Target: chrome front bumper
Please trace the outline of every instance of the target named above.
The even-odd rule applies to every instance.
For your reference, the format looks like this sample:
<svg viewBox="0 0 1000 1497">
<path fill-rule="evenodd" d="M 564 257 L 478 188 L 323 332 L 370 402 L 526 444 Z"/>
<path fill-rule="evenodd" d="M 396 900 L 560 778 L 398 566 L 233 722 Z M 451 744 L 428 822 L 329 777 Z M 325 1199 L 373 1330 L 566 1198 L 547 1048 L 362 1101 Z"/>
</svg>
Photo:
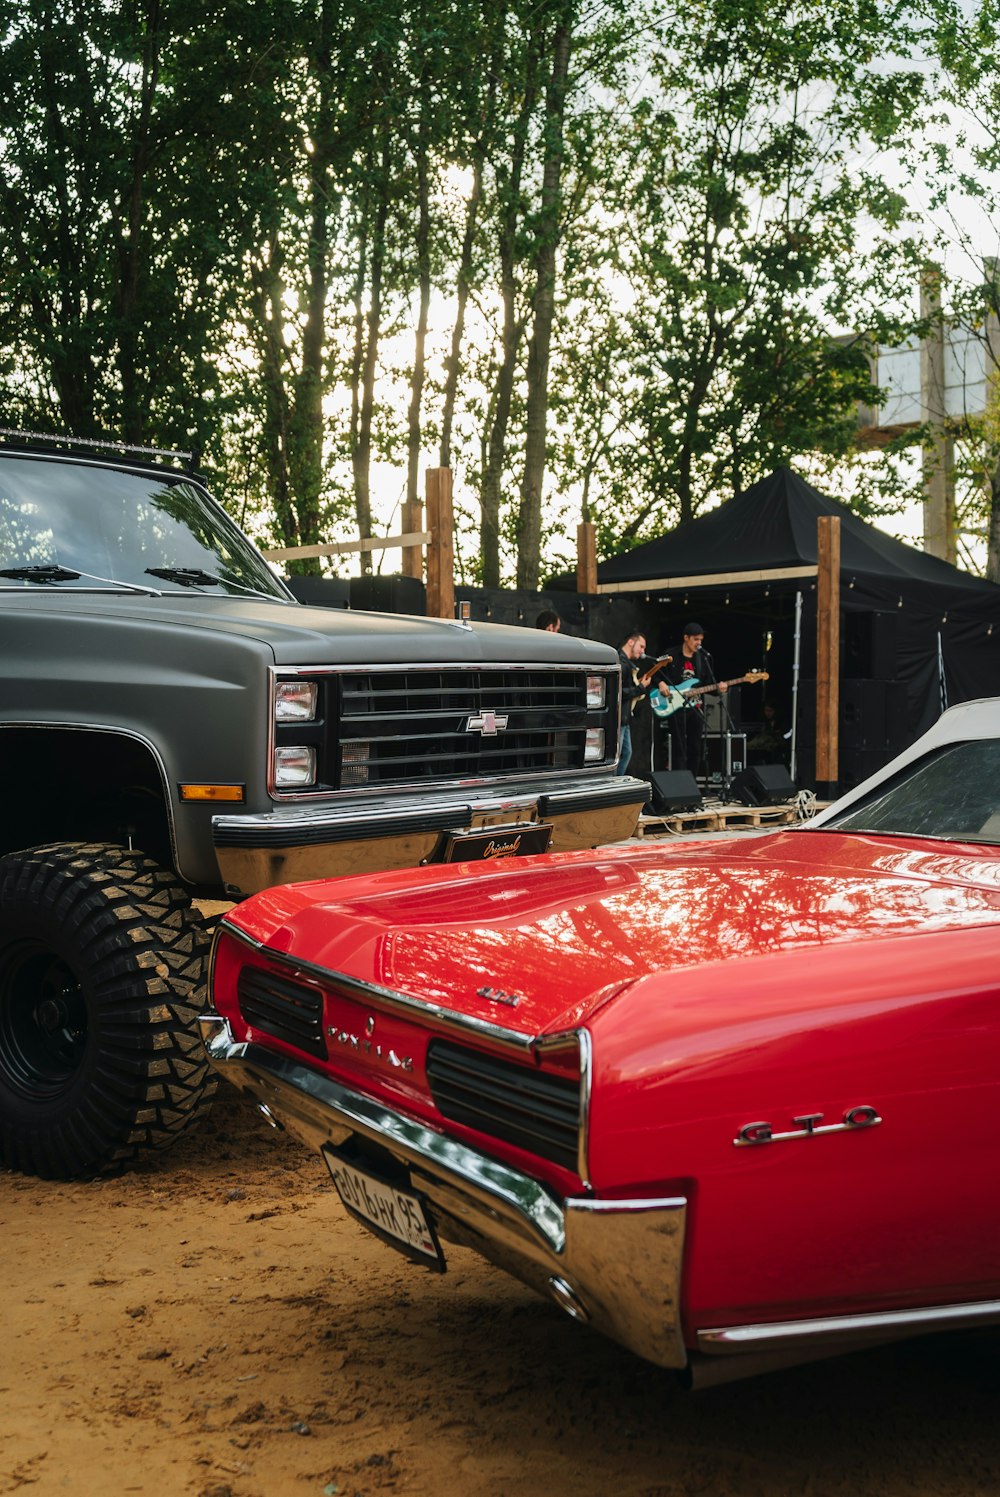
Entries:
<svg viewBox="0 0 1000 1497">
<path fill-rule="evenodd" d="M 412 867 L 434 858 L 446 833 L 493 826 L 506 828 L 547 823 L 552 825 L 551 852 L 585 849 L 630 838 L 649 792 L 646 781 L 606 774 L 588 780 L 584 775 L 568 789 L 564 776 L 510 793 L 458 785 L 403 796 L 357 797 L 351 793 L 314 806 L 284 805 L 271 812 L 215 815 L 212 822 L 215 852 L 224 883 L 230 892 L 247 895 L 280 883 Z"/>
<path fill-rule="evenodd" d="M 268 1116 L 318 1152 L 325 1145 L 341 1148 L 353 1134 L 378 1144 L 407 1172 L 412 1189 L 420 1195 L 440 1237 L 469 1247 L 556 1302 L 573 1317 L 590 1324 L 644 1358 L 664 1367 L 683 1368 L 687 1360 L 680 1324 L 681 1267 L 687 1203 L 684 1198 L 601 1200 L 585 1197 L 561 1199 L 536 1180 L 370 1098 L 348 1089 L 309 1067 L 253 1043 L 236 1043 L 226 1019 L 209 1012 L 199 1022 L 211 1063 L 265 1109 Z"/>
</svg>

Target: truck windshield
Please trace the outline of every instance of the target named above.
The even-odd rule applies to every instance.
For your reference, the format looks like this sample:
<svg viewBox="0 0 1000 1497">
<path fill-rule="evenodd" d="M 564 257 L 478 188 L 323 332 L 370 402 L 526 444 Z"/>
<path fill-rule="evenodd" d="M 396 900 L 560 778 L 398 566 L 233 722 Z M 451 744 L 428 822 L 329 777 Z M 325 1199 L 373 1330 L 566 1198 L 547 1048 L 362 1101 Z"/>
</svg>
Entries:
<svg viewBox="0 0 1000 1497">
<path fill-rule="evenodd" d="M 35 577 L 0 577 L 0 586 L 35 588 L 41 584 L 64 589 L 118 584 L 166 592 L 259 593 L 287 601 L 288 594 L 249 540 L 195 481 L 180 474 L 143 473 L 59 460 L 4 454 L 0 456 L 0 571 L 33 570 Z"/>
</svg>

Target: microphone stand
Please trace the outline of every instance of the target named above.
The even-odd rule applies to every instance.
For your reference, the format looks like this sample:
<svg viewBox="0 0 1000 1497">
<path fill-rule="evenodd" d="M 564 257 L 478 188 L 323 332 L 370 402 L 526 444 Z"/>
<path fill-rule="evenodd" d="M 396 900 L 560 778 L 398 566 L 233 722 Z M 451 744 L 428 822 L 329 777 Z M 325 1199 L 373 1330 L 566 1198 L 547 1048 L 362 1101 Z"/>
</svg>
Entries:
<svg viewBox="0 0 1000 1497">
<path fill-rule="evenodd" d="M 719 692 L 719 698 L 722 718 L 725 724 L 720 745 L 720 792 L 722 803 L 727 805 L 733 778 L 730 773 L 731 761 L 731 740 L 735 727 L 728 705 L 728 692 Z M 711 655 L 702 649 L 710 683 L 718 684 Z M 702 753 L 706 771 L 705 777 L 707 785 L 707 741 L 704 732 L 702 738 Z"/>
</svg>

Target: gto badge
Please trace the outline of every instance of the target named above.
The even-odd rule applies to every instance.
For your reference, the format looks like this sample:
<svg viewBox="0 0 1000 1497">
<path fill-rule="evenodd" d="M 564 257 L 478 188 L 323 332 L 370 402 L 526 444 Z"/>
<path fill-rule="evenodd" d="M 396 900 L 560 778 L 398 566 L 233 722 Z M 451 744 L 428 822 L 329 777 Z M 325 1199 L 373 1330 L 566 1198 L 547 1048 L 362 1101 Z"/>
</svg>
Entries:
<svg viewBox="0 0 1000 1497">
<path fill-rule="evenodd" d="M 376 1022 L 374 1015 L 369 1015 L 366 1020 L 364 1037 L 334 1026 L 328 1026 L 327 1035 L 335 1044 L 364 1054 L 375 1060 L 395 1069 L 412 1070 L 413 1061 L 411 1056 L 401 1056 L 391 1047 L 386 1048 L 372 1039 Z"/>
<path fill-rule="evenodd" d="M 801 1126 L 788 1131 L 775 1132 L 770 1121 L 754 1122 L 743 1125 L 733 1143 L 737 1147 L 754 1146 L 842 1131 L 853 1131 L 878 1125 L 883 1121 L 875 1108 L 867 1105 L 860 1105 L 846 1109 L 841 1122 L 820 1126 L 824 1114 L 816 1113 L 796 1116 L 790 1121 Z"/>
</svg>

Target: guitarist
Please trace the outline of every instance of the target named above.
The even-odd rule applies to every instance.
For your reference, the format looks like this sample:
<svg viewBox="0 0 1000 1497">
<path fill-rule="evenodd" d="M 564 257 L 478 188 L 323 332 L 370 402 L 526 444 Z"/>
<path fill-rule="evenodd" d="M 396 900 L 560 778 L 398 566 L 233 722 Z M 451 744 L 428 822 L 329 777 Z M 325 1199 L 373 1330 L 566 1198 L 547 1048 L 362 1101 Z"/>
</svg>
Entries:
<svg viewBox="0 0 1000 1497">
<path fill-rule="evenodd" d="M 688 769 L 697 775 L 702 768 L 704 722 L 703 697 L 697 697 L 689 705 L 675 712 L 667 721 L 671 737 L 671 760 L 673 769 Z M 710 657 L 703 647 L 704 629 L 700 623 L 692 621 L 684 625 L 682 645 L 672 650 L 673 660 L 664 673 L 673 685 L 678 686 L 692 679 L 703 685 L 716 680 Z M 729 689 L 724 682 L 717 687 L 721 695 Z"/>
<path fill-rule="evenodd" d="M 627 771 L 633 754 L 632 733 L 632 719 L 634 710 L 640 698 L 647 697 L 653 686 L 653 678 L 668 663 L 669 657 L 659 661 L 646 661 L 646 640 L 642 631 L 635 631 L 627 637 L 619 648 L 619 656 L 622 673 L 622 709 L 619 758 L 616 773 L 623 776 Z"/>
</svg>

